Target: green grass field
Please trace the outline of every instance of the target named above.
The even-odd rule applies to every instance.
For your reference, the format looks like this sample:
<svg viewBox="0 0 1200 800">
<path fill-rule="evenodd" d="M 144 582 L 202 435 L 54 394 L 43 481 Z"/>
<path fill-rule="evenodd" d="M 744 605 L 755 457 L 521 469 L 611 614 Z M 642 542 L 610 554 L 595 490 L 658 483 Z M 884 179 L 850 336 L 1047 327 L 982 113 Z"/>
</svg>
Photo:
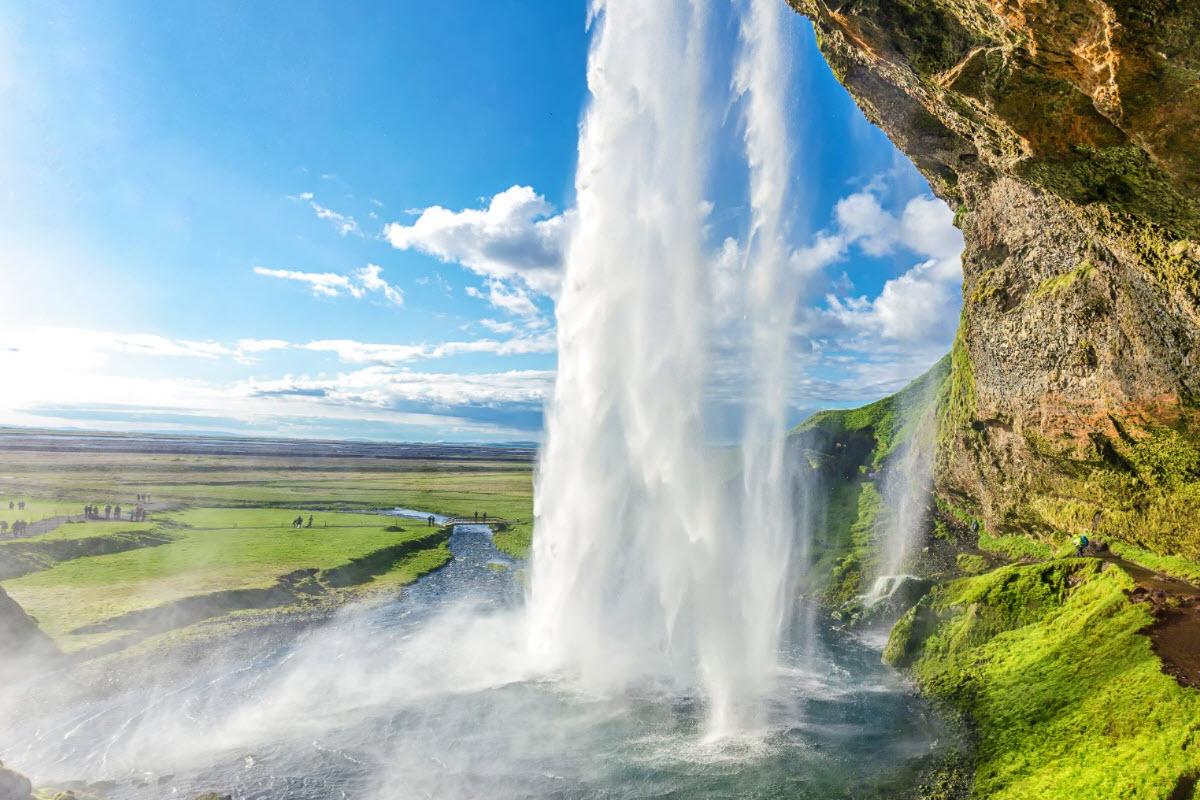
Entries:
<svg viewBox="0 0 1200 800">
<path fill-rule="evenodd" d="M 337 458 L 298 459 L 261 457 L 30 453 L 5 453 L 0 499 L 0 520 L 10 499 L 27 501 L 27 519 L 78 514 L 85 503 L 132 502 L 134 494 L 149 493 L 157 509 L 149 522 L 99 521 L 65 523 L 49 533 L 0 543 L 0 562 L 34 552 L 38 569 L 1 584 L 66 651 L 78 651 L 136 632 L 137 614 L 195 598 L 218 597 L 221 593 L 279 589 L 281 577 L 303 570 L 342 570 L 339 575 L 358 574 L 346 566 L 369 557 L 374 567 L 351 585 L 312 584 L 313 603 L 341 603 L 377 592 L 391 591 L 449 560 L 448 546 L 429 537 L 438 533 L 421 522 L 361 512 L 402 507 L 455 516 L 470 516 L 476 511 L 523 522 L 497 534 L 496 546 L 517 557 L 526 555 L 532 524 L 532 472 L 528 464 Z M 116 540 L 133 549 L 88 555 Z M 311 514 L 313 527 L 296 530 L 290 525 L 298 515 L 306 524 Z"/>
</svg>

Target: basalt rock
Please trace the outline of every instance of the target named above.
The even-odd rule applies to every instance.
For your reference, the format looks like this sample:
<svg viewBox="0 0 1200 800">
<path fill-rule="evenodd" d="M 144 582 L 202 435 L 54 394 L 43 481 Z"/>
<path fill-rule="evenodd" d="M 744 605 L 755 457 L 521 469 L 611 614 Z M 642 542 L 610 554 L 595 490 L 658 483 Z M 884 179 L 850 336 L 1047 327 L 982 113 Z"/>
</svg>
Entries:
<svg viewBox="0 0 1200 800">
<path fill-rule="evenodd" d="M 0 764 L 0 800 L 32 800 L 32 785 L 28 778 L 7 768 Z"/>
<path fill-rule="evenodd" d="M 48 636 L 41 631 L 36 621 L 25 612 L 23 608 L 0 587 L 0 677 L 12 677 L 8 674 L 13 670 L 24 669 L 34 661 L 58 655 L 59 651 Z M 5 796 L 0 792 L 0 799 Z"/>
<path fill-rule="evenodd" d="M 892 0 L 788 0 L 812 20 L 824 56 L 863 110 L 921 170 L 937 194 L 953 207 L 964 236 L 964 306 L 949 379 L 939 399 L 940 432 L 936 484 L 942 500 L 996 532 L 1051 533 L 1099 532 L 1155 550 L 1200 558 L 1200 527 L 1185 522 L 1200 499 L 1200 151 L 1200 3 L 1195 0 Z"/>
</svg>

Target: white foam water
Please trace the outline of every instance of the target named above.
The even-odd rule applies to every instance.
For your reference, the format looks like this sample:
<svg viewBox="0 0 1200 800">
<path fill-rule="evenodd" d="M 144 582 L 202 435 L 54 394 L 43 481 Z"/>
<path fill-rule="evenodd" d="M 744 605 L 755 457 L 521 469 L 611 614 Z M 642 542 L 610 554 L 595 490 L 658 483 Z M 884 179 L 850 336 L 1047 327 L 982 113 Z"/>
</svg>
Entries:
<svg viewBox="0 0 1200 800">
<path fill-rule="evenodd" d="M 593 41 L 588 73 L 591 103 L 582 126 L 576 184 L 578 213 L 558 306 L 558 375 L 535 492 L 535 529 L 530 611 L 531 650 L 549 667 L 575 672 L 587 685 L 609 691 L 649 681 L 700 693 L 707 707 L 709 734 L 717 737 L 752 729 L 762 719 L 760 702 L 776 675 L 779 637 L 787 621 L 794 533 L 784 455 L 795 281 L 784 236 L 790 165 L 784 98 L 789 82 L 778 1 L 758 0 L 738 4 L 740 48 L 727 92 L 713 92 L 710 45 L 713 10 L 705 0 L 596 0 L 592 7 Z M 733 101 L 742 109 L 750 227 L 741 242 L 711 246 L 707 194 L 715 125 Z M 743 419 L 735 457 L 715 453 L 706 423 L 705 396 L 732 365 L 742 388 Z M 735 266 L 734 290 L 719 293 L 712 274 L 718 248 Z M 732 322 L 719 330 L 710 322 L 718 317 Z"/>
</svg>

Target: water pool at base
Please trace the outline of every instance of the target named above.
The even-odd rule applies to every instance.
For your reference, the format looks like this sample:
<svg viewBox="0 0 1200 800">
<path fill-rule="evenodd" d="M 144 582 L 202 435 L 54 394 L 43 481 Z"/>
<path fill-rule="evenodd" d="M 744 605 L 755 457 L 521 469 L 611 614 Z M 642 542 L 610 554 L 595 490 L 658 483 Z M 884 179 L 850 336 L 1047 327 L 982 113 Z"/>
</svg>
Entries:
<svg viewBox="0 0 1200 800">
<path fill-rule="evenodd" d="M 951 731 L 879 659 L 878 652 L 844 636 L 823 635 L 811 652 L 789 654 L 770 700 L 767 727 L 753 736 L 705 743 L 703 710 L 696 699 L 647 686 L 612 697 L 583 693 L 566 677 L 532 673 L 523 658 L 521 565 L 493 548 L 487 527 L 459 526 L 450 540 L 454 559 L 389 602 L 345 610 L 327 623 L 272 638 L 243 640 L 191 662 L 117 669 L 99 685 L 82 685 L 80 676 L 58 671 L 8 691 L 0 731 L 0 753 L 8 765 L 28 774 L 39 784 L 95 783 L 108 800 L 189 799 L 206 790 L 241 798 L 692 798 L 895 798 L 955 740 Z"/>
</svg>

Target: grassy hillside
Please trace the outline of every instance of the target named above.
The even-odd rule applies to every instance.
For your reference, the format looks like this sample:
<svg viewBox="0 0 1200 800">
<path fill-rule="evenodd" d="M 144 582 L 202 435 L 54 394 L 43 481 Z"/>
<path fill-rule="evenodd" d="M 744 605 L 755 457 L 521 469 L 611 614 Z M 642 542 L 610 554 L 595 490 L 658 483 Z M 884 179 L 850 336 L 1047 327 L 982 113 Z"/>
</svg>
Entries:
<svg viewBox="0 0 1200 800">
<path fill-rule="evenodd" d="M 947 377 L 950 361 L 948 356 L 896 394 L 858 409 L 825 411 L 815 414 L 792 431 L 789 444 L 804 474 L 804 481 L 815 493 L 807 505 L 814 534 L 811 573 L 826 581 L 823 598 L 827 605 L 841 604 L 864 592 L 871 577 L 877 551 L 879 529 L 885 509 L 883 498 L 883 473 L 892 458 L 914 438 L 923 422 L 928 422 Z"/>
<path fill-rule="evenodd" d="M 910 668 L 924 690 L 956 707 L 973 721 L 977 734 L 974 796 L 1003 799 L 1069 797 L 1081 800 L 1120 798 L 1190 798 L 1200 765 L 1200 694 L 1165 674 L 1148 638 L 1138 633 L 1153 621 L 1146 607 L 1130 600 L 1134 582 L 1121 568 L 1095 560 L 1071 558 L 1030 565 L 1010 565 L 977 577 L 963 578 L 943 586 L 909 612 L 894 629 L 886 654 L 893 663 Z"/>
</svg>

